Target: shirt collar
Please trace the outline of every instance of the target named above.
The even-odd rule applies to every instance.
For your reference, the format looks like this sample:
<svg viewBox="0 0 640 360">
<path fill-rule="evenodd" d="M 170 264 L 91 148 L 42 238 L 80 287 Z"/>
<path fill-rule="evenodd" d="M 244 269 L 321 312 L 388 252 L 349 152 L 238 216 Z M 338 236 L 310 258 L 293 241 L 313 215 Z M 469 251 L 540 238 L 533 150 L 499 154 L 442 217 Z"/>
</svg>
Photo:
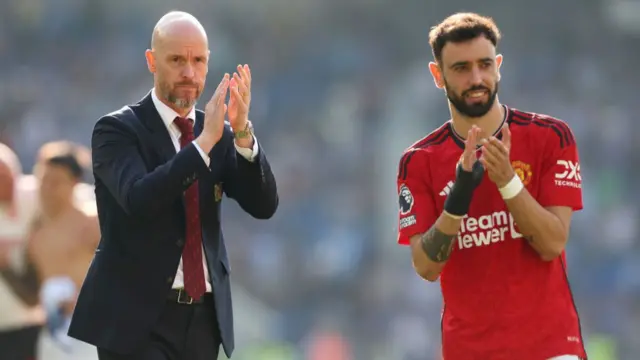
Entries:
<svg viewBox="0 0 640 360">
<path fill-rule="evenodd" d="M 167 127 L 170 128 L 174 121 L 176 117 L 181 116 L 159 99 L 154 88 L 151 91 L 152 100 L 160 116 Z M 187 116 L 190 119 L 195 123 L 196 114 L 194 105 Z"/>
</svg>

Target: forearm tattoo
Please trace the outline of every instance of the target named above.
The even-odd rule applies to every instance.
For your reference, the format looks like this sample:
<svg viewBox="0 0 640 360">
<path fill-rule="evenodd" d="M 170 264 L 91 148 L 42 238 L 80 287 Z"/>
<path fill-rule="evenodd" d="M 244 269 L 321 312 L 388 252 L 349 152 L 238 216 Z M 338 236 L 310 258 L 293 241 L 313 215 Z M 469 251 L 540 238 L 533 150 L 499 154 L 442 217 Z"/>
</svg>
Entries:
<svg viewBox="0 0 640 360">
<path fill-rule="evenodd" d="M 423 250 L 430 260 L 439 263 L 447 261 L 451 255 L 452 249 L 452 242 L 455 236 L 456 235 L 451 235 L 445 234 L 440 231 L 434 226 L 421 236 L 421 241 Z"/>
</svg>

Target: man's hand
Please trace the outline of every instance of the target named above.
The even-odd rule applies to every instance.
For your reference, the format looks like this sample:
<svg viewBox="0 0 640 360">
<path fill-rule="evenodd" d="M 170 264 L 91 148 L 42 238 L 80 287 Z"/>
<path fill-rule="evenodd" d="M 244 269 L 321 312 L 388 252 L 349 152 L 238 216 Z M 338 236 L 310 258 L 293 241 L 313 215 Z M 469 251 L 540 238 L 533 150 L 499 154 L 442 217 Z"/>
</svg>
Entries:
<svg viewBox="0 0 640 360">
<path fill-rule="evenodd" d="M 205 107 L 205 114 L 203 131 L 196 140 L 196 142 L 205 153 L 209 153 L 213 147 L 220 139 L 224 131 L 224 116 L 227 110 L 227 106 L 224 103 L 229 85 L 229 74 L 225 74 L 218 86 L 212 97 Z"/>
<path fill-rule="evenodd" d="M 237 66 L 237 72 L 234 72 L 230 82 L 230 97 L 228 107 L 228 115 L 229 121 L 234 132 L 245 130 L 245 128 L 248 122 L 248 116 L 251 99 L 251 74 L 249 66 L 245 64 L 244 66 L 240 65 Z"/>
<path fill-rule="evenodd" d="M 505 186 L 514 178 L 515 174 L 510 161 L 510 152 L 511 144 L 510 131 L 507 124 L 501 130 L 503 137 L 501 141 L 494 137 L 487 139 L 483 139 L 482 154 L 480 161 L 486 170 L 487 170 L 489 179 L 496 184 L 498 188 L 502 188 Z"/>
<path fill-rule="evenodd" d="M 237 72 L 234 72 L 233 76 L 230 82 L 230 97 L 228 107 L 228 118 L 234 133 L 237 134 L 248 129 L 249 121 L 248 117 L 251 99 L 251 74 L 249 65 L 237 65 Z M 236 138 L 236 144 L 241 147 L 250 149 L 253 145 L 253 137 Z"/>
<path fill-rule="evenodd" d="M 469 209 L 474 191 L 482 181 L 484 170 L 477 157 L 477 141 L 480 130 L 475 124 L 468 132 L 468 135 L 465 141 L 465 148 L 456 169 L 456 178 L 450 192 L 445 201 L 444 209 L 446 214 L 455 218 L 460 218 L 466 215 Z"/>
<path fill-rule="evenodd" d="M 478 144 L 478 136 L 481 130 L 480 128 L 475 125 L 473 125 L 469 131 L 465 140 L 465 146 L 463 154 L 460 160 L 460 163 L 464 171 L 471 172 L 475 163 L 478 159 L 476 152 L 476 148 Z"/>
</svg>

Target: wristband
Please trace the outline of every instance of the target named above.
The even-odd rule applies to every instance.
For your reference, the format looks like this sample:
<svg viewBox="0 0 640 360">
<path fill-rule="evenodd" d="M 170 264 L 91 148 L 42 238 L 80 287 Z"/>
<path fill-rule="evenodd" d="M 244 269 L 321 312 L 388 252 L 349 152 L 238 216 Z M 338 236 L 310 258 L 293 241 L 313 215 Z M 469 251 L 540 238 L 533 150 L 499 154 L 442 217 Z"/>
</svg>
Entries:
<svg viewBox="0 0 640 360">
<path fill-rule="evenodd" d="M 521 180 L 518 175 L 514 175 L 514 177 L 503 187 L 498 189 L 501 195 L 504 200 L 508 200 L 513 198 L 519 194 L 524 188 L 524 186 Z"/>
<path fill-rule="evenodd" d="M 455 215 L 450 213 L 445 210 L 443 210 L 443 214 L 455 220 L 459 220 L 464 218 L 467 215 Z"/>
<path fill-rule="evenodd" d="M 467 214 L 470 206 L 474 190 L 480 183 L 483 177 L 484 169 L 480 163 L 481 162 L 476 161 L 473 166 L 471 171 L 464 171 L 459 163 L 456 170 L 456 179 L 449 194 L 445 200 L 444 209 L 448 215 L 456 216 L 462 218 Z"/>
</svg>

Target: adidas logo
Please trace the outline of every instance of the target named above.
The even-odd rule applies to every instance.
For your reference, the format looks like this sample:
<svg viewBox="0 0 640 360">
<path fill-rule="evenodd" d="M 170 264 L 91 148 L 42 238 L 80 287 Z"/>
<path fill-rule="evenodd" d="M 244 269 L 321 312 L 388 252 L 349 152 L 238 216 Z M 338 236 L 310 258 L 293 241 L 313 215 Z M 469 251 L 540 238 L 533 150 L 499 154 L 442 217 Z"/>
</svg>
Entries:
<svg viewBox="0 0 640 360">
<path fill-rule="evenodd" d="M 438 194 L 441 196 L 448 196 L 454 184 L 453 181 L 449 181 L 442 191 Z"/>
</svg>

